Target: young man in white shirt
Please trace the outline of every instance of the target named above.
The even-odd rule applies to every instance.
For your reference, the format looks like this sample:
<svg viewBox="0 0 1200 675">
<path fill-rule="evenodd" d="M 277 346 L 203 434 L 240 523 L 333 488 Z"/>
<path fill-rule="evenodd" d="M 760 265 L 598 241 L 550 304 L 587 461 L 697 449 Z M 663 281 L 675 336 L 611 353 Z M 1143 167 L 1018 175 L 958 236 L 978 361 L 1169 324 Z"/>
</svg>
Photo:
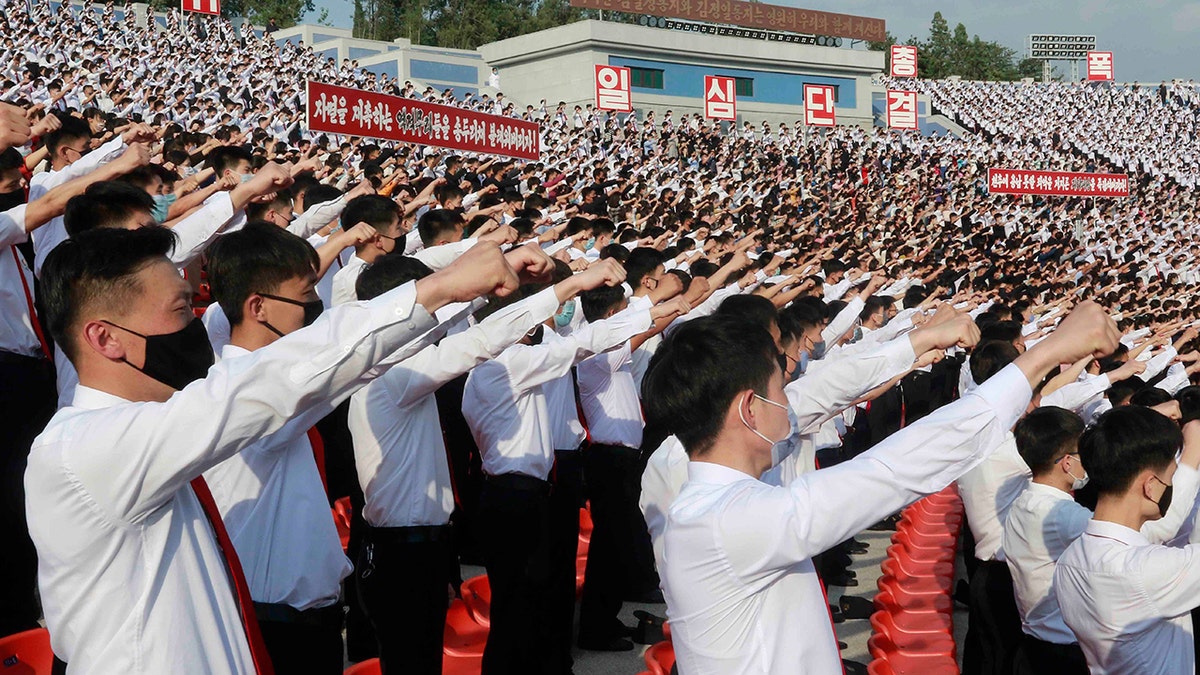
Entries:
<svg viewBox="0 0 1200 675">
<path fill-rule="evenodd" d="M 496 248 L 482 248 L 451 269 L 374 301 L 336 310 L 313 325 L 248 356 L 214 365 L 205 331 L 190 308 L 191 291 L 167 257 L 174 237 L 160 227 L 134 230 L 95 229 L 60 245 L 48 258 L 43 277 L 48 323 L 58 345 L 68 353 L 81 379 L 72 406 L 60 410 L 34 443 L 25 477 L 30 532 L 38 551 L 41 598 L 55 653 L 81 672 L 108 670 L 135 673 L 253 673 L 271 669 L 249 598 L 234 592 L 231 582 L 245 583 L 231 549 L 222 553 L 216 541 L 225 531 L 204 483 L 194 481 L 205 471 L 286 424 L 311 425 L 323 412 L 323 402 L 348 394 L 419 347 L 437 323 L 430 314 L 449 302 L 465 301 L 487 292 L 508 293 L 517 286 L 517 275 Z"/>
<path fill-rule="evenodd" d="M 984 457 L 1029 405 L 1033 387 L 1061 362 L 1073 362 L 1084 354 L 1112 352 L 1119 337 L 1114 323 L 1098 305 L 1085 303 L 1063 322 L 1059 330 L 976 391 L 895 434 L 861 456 L 829 469 L 801 475 L 788 487 L 773 487 L 757 480 L 775 461 L 772 448 L 791 432 L 777 349 L 768 333 L 719 317 L 688 322 L 665 341 L 645 382 L 646 401 L 658 419 L 676 419 L 675 432 L 689 454 L 689 480 L 670 509 L 664 537 L 664 583 L 679 669 L 692 675 L 788 671 L 837 672 L 840 661 L 824 597 L 810 558 L 926 494 L 940 490 Z M 979 332 L 967 316 L 960 315 L 910 334 L 913 356 L 937 348 L 974 345 Z"/>
<path fill-rule="evenodd" d="M 290 423 L 204 473 L 242 565 L 265 642 L 277 674 L 295 673 L 338 674 L 343 670 L 341 583 L 353 567 L 342 551 L 322 480 L 324 468 L 315 462 L 311 428 Z M 270 223 L 256 222 L 219 240 L 210 251 L 208 270 L 214 297 L 224 308 L 232 326 L 230 342 L 221 350 L 222 361 L 246 356 L 314 322 L 324 309 L 315 289 L 318 260 L 316 252 L 306 241 Z M 340 401 L 331 398 L 326 404 L 330 409 Z"/>
<path fill-rule="evenodd" d="M 1188 421 L 1181 431 L 1178 425 L 1154 410 L 1130 404 L 1105 413 L 1080 436 L 1079 449 L 1084 466 L 1099 495 L 1095 514 L 1080 537 L 1058 558 L 1053 581 L 1064 621 L 1078 639 L 1092 674 L 1123 673 L 1194 673 L 1195 657 L 1191 611 L 1200 605 L 1200 546 L 1189 544 L 1176 549 L 1152 543 L 1142 530 L 1146 524 L 1163 518 L 1173 504 L 1175 484 L 1189 470 L 1175 460 L 1181 448 L 1185 457 L 1200 452 L 1200 420 Z"/>
</svg>

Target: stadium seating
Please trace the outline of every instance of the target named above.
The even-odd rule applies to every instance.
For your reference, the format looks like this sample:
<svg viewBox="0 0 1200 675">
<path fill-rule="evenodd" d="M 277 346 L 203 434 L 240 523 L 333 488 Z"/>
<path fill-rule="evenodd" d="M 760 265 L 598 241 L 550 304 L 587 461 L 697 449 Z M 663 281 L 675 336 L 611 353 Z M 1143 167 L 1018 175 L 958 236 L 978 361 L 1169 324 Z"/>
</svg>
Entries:
<svg viewBox="0 0 1200 675">
<path fill-rule="evenodd" d="M 670 675 L 673 666 L 675 662 L 675 656 L 672 643 L 668 640 L 653 644 L 644 654 L 644 659 L 649 671 L 653 675 Z"/>
<path fill-rule="evenodd" d="M 50 644 L 50 638 L 47 630 L 39 628 L 0 638 L 0 675 L 50 675 L 54 657 Z"/>
</svg>

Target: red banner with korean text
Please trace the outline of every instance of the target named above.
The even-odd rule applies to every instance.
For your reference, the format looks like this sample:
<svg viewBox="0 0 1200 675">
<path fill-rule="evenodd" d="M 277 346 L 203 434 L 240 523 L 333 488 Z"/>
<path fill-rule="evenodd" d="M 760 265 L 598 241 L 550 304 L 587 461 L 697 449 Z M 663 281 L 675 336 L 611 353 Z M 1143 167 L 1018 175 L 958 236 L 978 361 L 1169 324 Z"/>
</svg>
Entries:
<svg viewBox="0 0 1200 675">
<path fill-rule="evenodd" d="M 1113 55 L 1111 51 L 1104 52 L 1098 51 L 1090 51 L 1087 55 L 1087 79 L 1090 81 L 1112 81 L 1114 78 Z"/>
<path fill-rule="evenodd" d="M 736 104 L 736 87 L 735 78 L 731 77 L 714 76 L 706 75 L 704 80 L 705 100 L 705 119 L 735 121 L 737 117 Z"/>
<path fill-rule="evenodd" d="M 219 16 L 220 14 L 220 0 L 182 0 L 182 7 L 183 11 Z"/>
<path fill-rule="evenodd" d="M 988 188 L 990 194 L 1003 194 L 1102 197 L 1129 197 L 1129 177 L 1125 174 L 1110 174 L 1040 171 L 988 168 Z"/>
<path fill-rule="evenodd" d="M 307 87 L 307 124 L 311 131 L 366 137 L 440 147 L 459 151 L 491 154 L 527 160 L 538 160 L 540 148 L 540 131 L 537 123 L 416 100 L 309 81 Z"/>
<path fill-rule="evenodd" d="M 918 47 L 909 45 L 891 45 L 890 71 L 893 78 L 916 78 L 918 71 Z"/>
</svg>

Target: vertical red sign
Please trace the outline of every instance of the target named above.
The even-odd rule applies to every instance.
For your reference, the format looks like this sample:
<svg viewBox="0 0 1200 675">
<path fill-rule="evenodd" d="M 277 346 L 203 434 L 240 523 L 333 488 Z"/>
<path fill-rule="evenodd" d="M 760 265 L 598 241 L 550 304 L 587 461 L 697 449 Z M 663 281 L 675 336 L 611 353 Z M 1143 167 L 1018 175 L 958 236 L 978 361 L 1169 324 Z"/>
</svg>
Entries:
<svg viewBox="0 0 1200 675">
<path fill-rule="evenodd" d="M 918 117 L 917 96 L 915 92 L 896 90 L 887 90 L 887 124 L 888 128 L 914 130 L 918 129 Z"/>
<path fill-rule="evenodd" d="M 833 86 L 827 85 L 804 84 L 805 122 L 807 126 L 824 126 L 829 127 L 836 126 L 836 103 Z"/>
<path fill-rule="evenodd" d="M 906 45 L 892 45 L 891 50 L 890 68 L 891 76 L 897 78 L 913 78 L 917 77 L 918 67 L 918 51 L 916 46 Z"/>
<path fill-rule="evenodd" d="M 1113 52 L 1090 51 L 1087 56 L 1087 79 L 1090 81 L 1112 81 L 1114 78 L 1113 59 Z"/>
<path fill-rule="evenodd" d="M 706 75 L 704 88 L 705 114 L 706 119 L 735 121 L 737 117 L 736 106 L 736 94 L 735 77 L 710 76 Z"/>
<path fill-rule="evenodd" d="M 607 110 L 621 112 L 632 112 L 631 87 L 631 72 L 629 68 L 623 67 L 597 64 L 595 68 L 595 107 L 600 110 Z"/>
</svg>

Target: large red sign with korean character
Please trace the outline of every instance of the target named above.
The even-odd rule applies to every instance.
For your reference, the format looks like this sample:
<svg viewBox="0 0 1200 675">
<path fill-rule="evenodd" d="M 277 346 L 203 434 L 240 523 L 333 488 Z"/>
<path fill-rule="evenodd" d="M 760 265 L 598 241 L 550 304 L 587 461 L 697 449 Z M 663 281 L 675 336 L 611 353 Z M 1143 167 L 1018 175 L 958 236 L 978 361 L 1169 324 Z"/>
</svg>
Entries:
<svg viewBox="0 0 1200 675">
<path fill-rule="evenodd" d="M 805 123 L 809 126 L 822 126 L 831 127 L 836 125 L 836 101 L 833 87 L 828 85 L 805 84 L 803 88 L 805 107 Z"/>
<path fill-rule="evenodd" d="M 1129 177 L 1124 174 L 1110 174 L 1038 171 L 1013 169 L 988 168 L 988 184 L 989 194 L 1003 194 L 1102 197 L 1129 197 Z"/>
<path fill-rule="evenodd" d="M 539 125 L 533 122 L 350 88 L 324 84 L 309 81 L 307 88 L 307 121 L 309 129 L 313 131 L 374 138 L 531 160 L 539 159 L 540 143 Z"/>
<path fill-rule="evenodd" d="M 705 115 L 706 119 L 735 121 L 737 117 L 736 106 L 736 91 L 735 77 L 711 76 L 705 75 L 704 87 Z"/>
<path fill-rule="evenodd" d="M 917 78 L 918 58 L 918 50 L 916 46 L 906 45 L 891 45 L 890 68 L 891 76 L 895 78 Z"/>
<path fill-rule="evenodd" d="M 1113 52 L 1090 51 L 1087 55 L 1087 79 L 1090 81 L 1112 81 L 1114 78 L 1113 59 Z"/>
<path fill-rule="evenodd" d="M 917 93 L 898 90 L 888 90 L 886 99 L 887 107 L 887 127 L 895 129 L 901 129 L 914 130 L 918 129 L 918 116 Z"/>
<path fill-rule="evenodd" d="M 631 69 L 626 67 L 597 64 L 595 68 L 595 107 L 599 110 L 606 110 L 620 112 L 632 112 L 631 85 Z"/>
<path fill-rule="evenodd" d="M 182 8 L 184 11 L 219 16 L 220 14 L 220 0 L 182 0 Z"/>
</svg>

